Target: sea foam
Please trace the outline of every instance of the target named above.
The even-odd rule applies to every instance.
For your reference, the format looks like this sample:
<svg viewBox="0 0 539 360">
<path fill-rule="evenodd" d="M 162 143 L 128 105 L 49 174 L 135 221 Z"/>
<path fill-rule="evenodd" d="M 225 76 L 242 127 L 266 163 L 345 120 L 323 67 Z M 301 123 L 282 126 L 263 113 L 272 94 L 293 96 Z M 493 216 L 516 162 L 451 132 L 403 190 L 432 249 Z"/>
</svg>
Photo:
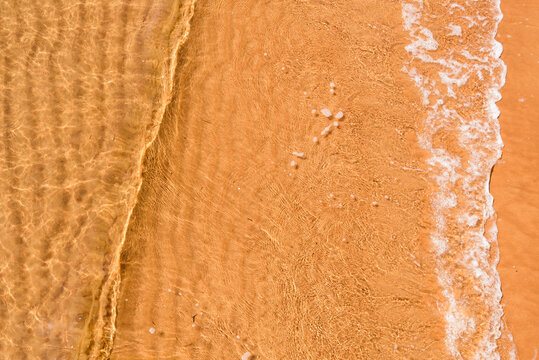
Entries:
<svg viewBox="0 0 539 360">
<path fill-rule="evenodd" d="M 495 39 L 498 24 L 502 18 L 499 1 L 456 0 L 451 3 L 424 4 L 422 0 L 402 0 L 403 27 L 412 41 L 404 47 L 411 57 L 403 68 L 418 89 L 426 114 L 419 137 L 420 146 L 431 154 L 426 164 L 433 190 L 431 201 L 433 226 L 431 237 L 438 279 L 441 285 L 444 300 L 437 304 L 446 324 L 445 343 L 451 356 L 458 359 L 501 359 L 496 343 L 501 334 L 503 311 L 500 302 L 502 295 L 496 266 L 498 262 L 497 231 L 494 221 L 493 199 L 489 191 L 490 172 L 501 155 L 502 143 L 498 121 L 499 111 L 495 103 L 501 99 L 499 91 L 505 82 L 506 67 L 500 59 L 502 47 Z"/>
</svg>

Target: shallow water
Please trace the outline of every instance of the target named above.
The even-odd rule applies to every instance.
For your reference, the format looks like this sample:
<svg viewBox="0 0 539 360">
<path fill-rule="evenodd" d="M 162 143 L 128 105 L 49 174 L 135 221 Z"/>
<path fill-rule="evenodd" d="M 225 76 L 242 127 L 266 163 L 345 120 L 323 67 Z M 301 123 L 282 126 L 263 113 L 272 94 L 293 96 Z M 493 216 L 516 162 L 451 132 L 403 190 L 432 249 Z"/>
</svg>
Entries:
<svg viewBox="0 0 539 360">
<path fill-rule="evenodd" d="M 275 2 L 199 0 L 190 4 L 171 0 L 148 2 L 140 1 L 87 2 L 68 7 L 54 1 L 28 6 L 13 3 L 1 16 L 2 144 L 0 159 L 1 197 L 0 352 L 11 359 L 55 358 L 62 359 L 234 359 L 249 351 L 258 358 L 303 359 L 409 358 L 414 359 L 510 359 L 515 355 L 509 332 L 503 327 L 495 224 L 488 184 L 492 166 L 500 155 L 501 144 L 496 104 L 506 71 L 494 36 L 501 16 L 497 2 L 453 2 L 444 6 L 420 0 L 392 1 Z M 325 116 L 321 109 L 344 113 L 344 117 Z"/>
<path fill-rule="evenodd" d="M 108 347 L 114 314 L 116 255 L 140 182 L 141 153 L 155 133 L 170 81 L 171 57 L 184 29 L 184 15 L 176 2 L 112 1 L 78 3 L 68 6 L 55 0 L 36 3 L 4 3 L 1 17 L 2 139 L 0 170 L 2 174 L 0 219 L 2 242 L 0 279 L 2 283 L 0 323 L 0 353 L 11 359 L 91 357 Z"/>
</svg>

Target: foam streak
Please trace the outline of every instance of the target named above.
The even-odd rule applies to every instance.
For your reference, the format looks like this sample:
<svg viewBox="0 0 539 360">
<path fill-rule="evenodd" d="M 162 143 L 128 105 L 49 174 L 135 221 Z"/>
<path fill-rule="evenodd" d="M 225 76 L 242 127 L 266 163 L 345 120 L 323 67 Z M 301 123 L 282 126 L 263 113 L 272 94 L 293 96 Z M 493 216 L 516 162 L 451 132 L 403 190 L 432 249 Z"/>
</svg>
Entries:
<svg viewBox="0 0 539 360">
<path fill-rule="evenodd" d="M 502 143 L 498 121 L 499 111 L 495 103 L 501 99 L 499 89 L 504 85 L 506 69 L 500 58 L 502 47 L 495 39 L 498 25 L 502 17 L 499 1 L 458 0 L 444 4 L 434 4 L 421 0 L 403 0 L 402 5 L 403 26 L 412 40 L 405 48 L 411 60 L 401 69 L 408 74 L 419 90 L 427 115 L 419 136 L 420 146 L 430 154 L 427 164 L 433 190 L 431 202 L 433 214 L 433 229 L 431 236 L 439 281 L 442 288 L 444 301 L 439 302 L 439 309 L 446 322 L 446 345 L 451 356 L 458 359 L 500 359 L 496 341 L 501 336 L 502 316 L 500 279 L 496 269 L 498 261 L 497 230 L 493 218 L 493 199 L 489 191 L 490 172 L 501 155 Z"/>
</svg>

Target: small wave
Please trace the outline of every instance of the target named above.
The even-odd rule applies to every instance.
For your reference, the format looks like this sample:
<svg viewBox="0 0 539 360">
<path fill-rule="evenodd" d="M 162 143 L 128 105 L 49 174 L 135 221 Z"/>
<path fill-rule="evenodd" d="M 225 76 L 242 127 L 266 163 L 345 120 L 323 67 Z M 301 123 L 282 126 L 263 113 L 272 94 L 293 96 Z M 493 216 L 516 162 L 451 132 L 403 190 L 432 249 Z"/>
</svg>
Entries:
<svg viewBox="0 0 539 360">
<path fill-rule="evenodd" d="M 152 113 L 152 128 L 147 133 L 145 143 L 139 154 L 138 167 L 138 182 L 133 200 L 129 205 L 129 211 L 119 244 L 114 250 L 110 269 L 104 281 L 98 307 L 98 318 L 92 338 L 91 347 L 88 351 L 91 359 L 109 359 L 112 351 L 116 330 L 117 305 L 121 282 L 120 267 L 120 260 L 131 219 L 143 181 L 142 173 L 143 169 L 143 161 L 147 151 L 157 137 L 166 109 L 172 101 L 178 53 L 187 40 L 190 32 L 190 23 L 195 11 L 196 0 L 190 0 L 179 6 L 177 17 L 170 32 L 168 48 L 166 54 L 169 60 L 160 70 L 160 77 L 162 81 L 160 92 L 155 109 Z"/>
<path fill-rule="evenodd" d="M 419 136 L 420 146 L 430 154 L 427 164 L 433 190 L 431 201 L 434 227 L 431 236 L 437 267 L 437 274 L 444 300 L 437 305 L 446 322 L 446 345 L 452 357 L 462 359 L 500 359 L 496 341 L 501 336 L 502 316 L 500 279 L 496 269 L 498 261 L 497 231 L 494 218 L 493 199 L 489 191 L 491 169 L 500 157 L 503 145 L 498 122 L 499 111 L 495 103 L 501 99 L 499 90 L 505 82 L 506 68 L 500 57 L 503 47 L 494 39 L 502 17 L 499 1 L 456 1 L 442 5 L 420 0 L 402 0 L 403 27 L 412 40 L 405 48 L 411 60 L 401 69 L 411 77 L 418 90 L 427 114 Z"/>
</svg>

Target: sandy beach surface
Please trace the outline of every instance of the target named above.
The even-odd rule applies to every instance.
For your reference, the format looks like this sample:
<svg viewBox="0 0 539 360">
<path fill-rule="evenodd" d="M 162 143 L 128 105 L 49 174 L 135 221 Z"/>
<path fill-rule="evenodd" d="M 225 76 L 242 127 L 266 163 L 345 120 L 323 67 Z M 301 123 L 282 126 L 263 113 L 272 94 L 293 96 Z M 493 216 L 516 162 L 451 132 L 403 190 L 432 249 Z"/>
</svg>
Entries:
<svg viewBox="0 0 539 360">
<path fill-rule="evenodd" d="M 440 316 L 431 310 L 435 306 L 437 284 L 422 242 L 426 188 L 414 139 L 420 115 L 413 106 L 417 95 L 398 66 L 406 54 L 396 46 L 403 35 L 399 27 L 401 12 L 399 3 L 386 2 L 386 12 L 377 11 L 378 2 L 335 2 L 334 7 L 304 3 L 251 3 L 199 1 L 193 18 L 189 38 L 180 54 L 174 101 L 169 105 L 158 136 L 146 155 L 143 185 L 128 232 L 122 262 L 122 284 L 113 359 L 173 357 L 195 359 L 233 359 L 248 351 L 262 358 L 352 359 L 392 356 L 444 358 Z M 323 108 L 345 115 L 340 119 L 321 114 Z"/>
<path fill-rule="evenodd" d="M 504 152 L 491 177 L 500 249 L 490 229 L 489 196 L 473 189 L 483 189 L 497 155 L 497 125 L 491 105 L 501 67 L 492 41 L 499 16 L 494 0 L 472 7 L 465 1 L 455 1 L 454 11 L 437 2 L 424 0 L 421 11 L 395 0 L 244 0 L 138 0 L 84 1 L 71 4 L 45 0 L 38 2 L 5 1 L 0 18 L 0 359 L 472 359 L 512 359 L 515 344 L 520 359 L 537 357 L 539 267 L 536 243 L 539 150 L 536 138 L 538 53 L 539 6 L 528 2 L 502 1 L 503 20 L 497 38 L 503 45 L 508 74 L 499 105 Z M 487 49 L 486 61 L 468 52 L 457 59 L 481 67 L 449 98 L 436 89 L 429 96 L 419 84 L 434 86 L 429 79 L 443 72 L 410 49 L 416 34 L 439 57 L 447 50 Z M 434 160 L 431 146 L 469 164 L 482 154 L 486 160 L 475 178 L 455 182 L 448 197 L 438 179 L 448 174 Z M 457 129 L 451 120 L 428 135 L 435 102 L 465 119 L 479 117 L 486 131 L 463 142 L 457 134 L 477 123 L 472 121 Z M 501 319 L 497 254 L 504 315 Z M 432 29 L 414 32 L 419 23 Z M 469 168 L 455 171 L 464 179 Z M 434 35 L 439 51 L 428 42 Z M 435 248 L 441 238 L 445 249 Z"/>
<path fill-rule="evenodd" d="M 537 238 L 539 231 L 539 192 L 536 185 L 539 180 L 539 92 L 537 84 L 539 77 L 539 44 L 536 40 L 539 36 L 539 4 L 532 2 L 501 1 L 504 19 L 500 25 L 498 40 L 503 43 L 504 51 L 502 57 L 508 68 L 506 83 L 502 91 L 503 98 L 499 104 L 501 112 L 500 118 L 502 137 L 505 144 L 502 159 L 494 169 L 491 186 L 498 220 L 500 252 L 500 263 L 498 267 L 502 282 L 503 300 L 506 321 L 514 337 L 520 359 L 537 359 L 539 348 L 539 308 L 538 304 L 539 292 L 539 248 Z"/>
</svg>

